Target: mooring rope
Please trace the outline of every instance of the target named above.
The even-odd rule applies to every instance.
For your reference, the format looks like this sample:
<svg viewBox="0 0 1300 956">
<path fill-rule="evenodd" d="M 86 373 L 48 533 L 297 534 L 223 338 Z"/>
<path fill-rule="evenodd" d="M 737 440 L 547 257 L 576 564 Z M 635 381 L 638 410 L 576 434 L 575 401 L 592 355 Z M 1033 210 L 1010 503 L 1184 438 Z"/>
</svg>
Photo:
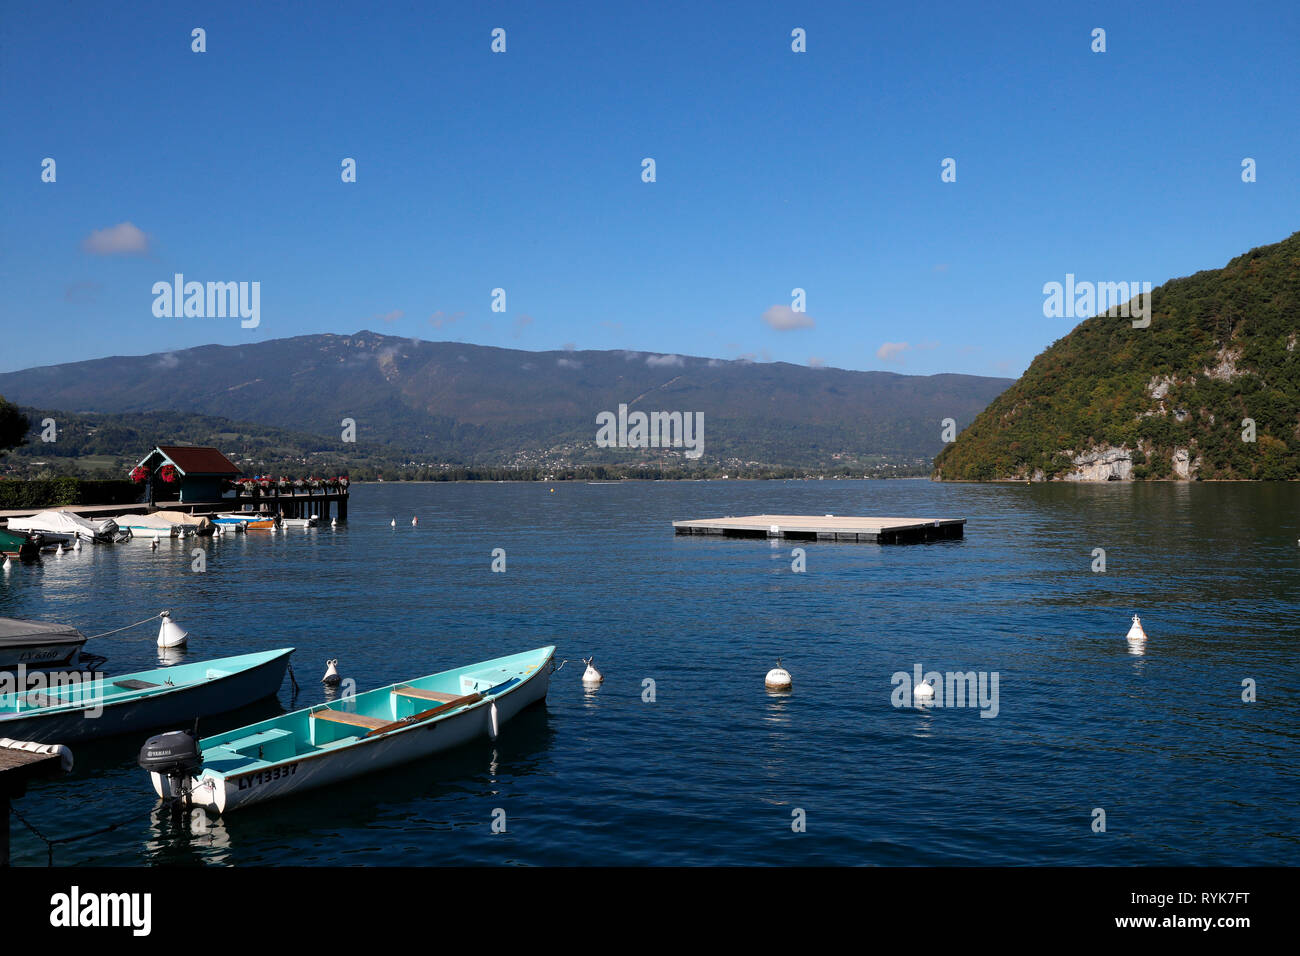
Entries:
<svg viewBox="0 0 1300 956">
<path fill-rule="evenodd" d="M 170 612 L 163 611 L 144 620 L 105 632 L 88 637 L 87 640 L 108 636 L 135 627 L 152 622 L 161 618 Z"/>
<path fill-rule="evenodd" d="M 11 804 L 10 811 L 27 829 L 46 845 L 47 853 L 47 866 L 53 867 L 53 858 L 55 846 L 74 842 L 91 837 L 101 835 L 117 829 L 124 825 L 138 820 L 141 814 L 137 813 L 96 830 L 85 833 L 53 839 L 47 837 L 16 808 Z M 157 809 L 150 808 L 150 815 Z"/>
</svg>

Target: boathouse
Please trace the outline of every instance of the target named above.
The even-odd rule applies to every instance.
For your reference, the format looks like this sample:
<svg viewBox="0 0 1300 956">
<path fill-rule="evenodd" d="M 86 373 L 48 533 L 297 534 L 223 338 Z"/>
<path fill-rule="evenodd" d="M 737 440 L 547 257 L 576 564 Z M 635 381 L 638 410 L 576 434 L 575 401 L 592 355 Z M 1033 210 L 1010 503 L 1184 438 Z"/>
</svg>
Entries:
<svg viewBox="0 0 1300 956">
<path fill-rule="evenodd" d="M 158 497 L 185 503 L 211 502 L 221 499 L 228 487 L 228 483 L 240 475 L 240 469 L 215 448 L 203 446 L 157 446 L 132 470 L 132 477 L 137 480 L 148 480 L 150 485 L 150 504 Z"/>
</svg>

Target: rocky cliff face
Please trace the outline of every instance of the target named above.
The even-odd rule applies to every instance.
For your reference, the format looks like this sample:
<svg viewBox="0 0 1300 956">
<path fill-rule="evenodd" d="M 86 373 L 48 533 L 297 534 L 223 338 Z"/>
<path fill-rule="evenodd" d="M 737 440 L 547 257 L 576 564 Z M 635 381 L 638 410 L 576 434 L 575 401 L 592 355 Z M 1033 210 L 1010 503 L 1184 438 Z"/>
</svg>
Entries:
<svg viewBox="0 0 1300 956">
<path fill-rule="evenodd" d="M 1152 292 L 1150 325 L 1137 328 L 1116 310 L 1087 319 L 1037 357 L 1024 374 L 936 457 L 934 476 L 939 479 L 1108 481 L 1226 479 L 1298 480 L 1300 470 L 1300 232 L 1281 242 L 1240 255 L 1223 268 L 1169 281 Z"/>
</svg>

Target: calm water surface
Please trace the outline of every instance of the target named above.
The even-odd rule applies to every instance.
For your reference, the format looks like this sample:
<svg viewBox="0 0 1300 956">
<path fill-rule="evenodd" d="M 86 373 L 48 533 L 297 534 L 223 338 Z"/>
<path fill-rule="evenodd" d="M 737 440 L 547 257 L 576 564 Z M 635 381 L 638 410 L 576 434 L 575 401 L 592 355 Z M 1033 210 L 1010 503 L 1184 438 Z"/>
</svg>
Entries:
<svg viewBox="0 0 1300 956">
<path fill-rule="evenodd" d="M 234 718 L 236 724 L 325 699 L 319 678 L 331 656 L 361 690 L 552 642 L 570 663 L 554 676 L 548 702 L 508 724 L 495 745 L 486 741 L 356 783 L 242 811 L 200 835 L 184 834 L 158 814 L 132 738 L 80 746 L 73 775 L 36 786 L 16 805 L 49 836 L 70 836 L 124 820 L 112 833 L 57 848 L 55 864 L 884 864 L 1300 864 L 1296 697 L 1300 596 L 1300 485 L 947 486 L 924 482 L 730 482 L 597 484 L 392 484 L 355 487 L 347 526 L 206 541 L 208 572 L 191 573 L 190 543 L 102 546 L 12 571 L 0 584 L 0 615 L 65 621 L 93 634 L 169 609 L 191 633 L 190 661 L 291 644 L 301 691 Z M 758 513 L 968 516 L 964 541 L 904 546 L 675 537 L 672 519 Z M 899 709 L 891 705 L 892 673 L 924 670 L 998 672 L 1000 713 L 990 720 L 974 708 Z M 154 626 L 95 641 L 113 674 L 157 666 Z M 780 655 L 795 679 L 791 696 L 768 695 L 762 677 Z M 44 865 L 45 846 L 15 824 L 14 862 Z M 584 692 L 579 657 L 594 654 L 607 679 L 596 693 Z M 1142 654 L 1131 653 L 1124 638 L 1135 611 L 1151 637 Z M 507 573 L 490 573 L 491 550 L 507 549 Z M 807 573 L 791 572 L 792 547 L 806 548 Z M 506 810 L 507 833 L 490 832 L 493 809 Z M 1258 682 L 1258 702 L 1241 702 L 1245 678 Z M 1091 832 L 1094 807 L 1106 811 L 1106 833 Z M 1094 548 L 1105 548 L 1107 572 L 1092 572 Z M 795 809 L 806 814 L 806 833 L 791 832 Z M 644 680 L 654 680 L 655 702 L 642 701 Z"/>
</svg>

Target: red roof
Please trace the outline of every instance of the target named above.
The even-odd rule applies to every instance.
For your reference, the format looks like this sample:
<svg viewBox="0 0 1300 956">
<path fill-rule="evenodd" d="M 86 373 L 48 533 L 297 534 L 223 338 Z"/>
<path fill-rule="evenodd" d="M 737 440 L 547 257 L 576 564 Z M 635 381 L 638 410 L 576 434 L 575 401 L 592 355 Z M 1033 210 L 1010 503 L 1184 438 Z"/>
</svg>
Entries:
<svg viewBox="0 0 1300 956">
<path fill-rule="evenodd" d="M 158 450 L 174 463 L 181 472 L 187 475 L 238 475 L 241 470 L 215 448 L 202 446 L 156 446 Z"/>
</svg>

